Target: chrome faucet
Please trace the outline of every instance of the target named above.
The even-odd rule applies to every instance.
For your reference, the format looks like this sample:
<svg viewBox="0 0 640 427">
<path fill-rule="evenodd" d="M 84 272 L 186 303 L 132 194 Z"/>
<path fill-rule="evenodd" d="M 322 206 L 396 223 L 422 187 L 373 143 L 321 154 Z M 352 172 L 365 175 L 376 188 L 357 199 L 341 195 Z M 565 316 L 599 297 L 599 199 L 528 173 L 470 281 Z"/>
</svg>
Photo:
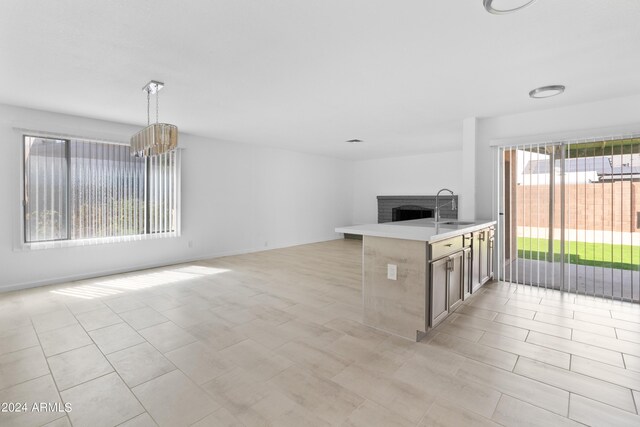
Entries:
<svg viewBox="0 0 640 427">
<path fill-rule="evenodd" d="M 454 196 L 454 194 L 451 190 L 444 188 L 440 190 L 439 190 L 436 196 L 435 209 L 435 223 L 439 223 L 440 221 L 440 212 L 439 199 L 440 195 L 443 191 L 447 191 L 452 195 L 450 196 Z M 456 200 L 453 197 L 451 201 L 452 210 L 457 210 Z"/>
</svg>

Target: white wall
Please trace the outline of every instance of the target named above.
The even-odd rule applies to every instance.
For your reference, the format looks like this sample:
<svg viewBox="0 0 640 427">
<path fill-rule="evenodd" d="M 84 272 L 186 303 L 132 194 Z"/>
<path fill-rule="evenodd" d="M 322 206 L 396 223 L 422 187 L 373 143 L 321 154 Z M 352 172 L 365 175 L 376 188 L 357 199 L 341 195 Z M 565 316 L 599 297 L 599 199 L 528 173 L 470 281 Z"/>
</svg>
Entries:
<svg viewBox="0 0 640 427">
<path fill-rule="evenodd" d="M 459 218 L 465 218 L 472 219 L 477 218 L 475 215 L 476 195 L 475 176 L 476 170 L 475 155 L 477 135 L 477 118 L 474 117 L 463 120 L 462 127 L 462 156 L 458 161 L 461 166 L 461 170 L 463 181 L 461 190 L 460 201 Z"/>
<path fill-rule="evenodd" d="M 353 162 L 280 150 L 182 135 L 183 159 L 182 237 L 178 238 L 34 251 L 16 251 L 16 230 L 20 220 L 20 184 L 21 140 L 17 127 L 97 138 L 125 141 L 138 128 L 120 124 L 0 105 L 0 263 L 0 290 L 28 286 L 213 256 L 245 252 L 339 238 L 333 231 L 335 226 L 377 222 L 377 195 L 416 195 L 433 194 L 445 186 L 459 194 L 461 210 L 475 212 L 475 218 L 492 218 L 494 169 L 491 144 L 499 140 L 517 143 L 616 135 L 640 131 L 640 95 L 585 104 L 475 120 L 475 149 Z M 475 207 L 469 210 L 474 198 L 468 196 L 473 186 L 464 185 L 461 167 L 465 159 L 475 161 Z"/>
<path fill-rule="evenodd" d="M 529 143 L 588 138 L 607 137 L 640 132 L 640 95 L 563 107 L 546 109 L 533 112 L 478 120 L 476 147 L 474 155 L 476 164 L 476 207 L 475 212 L 477 218 L 491 218 L 493 204 L 494 152 L 491 147 L 491 143 Z M 552 105 L 553 98 L 541 101 Z"/>
<path fill-rule="evenodd" d="M 452 151 L 450 152 L 434 153 L 392 158 L 356 161 L 354 165 L 353 216 L 353 224 L 372 223 L 377 223 L 377 195 L 434 195 L 439 189 L 446 187 L 458 194 L 462 188 L 462 178 L 460 162 L 463 151 Z M 460 204 L 465 202 L 461 195 Z"/>
<path fill-rule="evenodd" d="M 15 127 L 126 142 L 136 127 L 77 117 L 0 105 L 0 254 L 0 290 L 23 287 L 220 255 L 246 252 L 326 240 L 342 237 L 333 231 L 334 227 L 351 223 L 353 181 L 352 162 L 276 149 L 205 139 L 182 134 L 179 143 L 184 149 L 182 155 L 182 237 L 90 246 L 28 251 L 16 250 L 20 213 L 21 194 L 20 187 L 21 135 Z"/>
</svg>

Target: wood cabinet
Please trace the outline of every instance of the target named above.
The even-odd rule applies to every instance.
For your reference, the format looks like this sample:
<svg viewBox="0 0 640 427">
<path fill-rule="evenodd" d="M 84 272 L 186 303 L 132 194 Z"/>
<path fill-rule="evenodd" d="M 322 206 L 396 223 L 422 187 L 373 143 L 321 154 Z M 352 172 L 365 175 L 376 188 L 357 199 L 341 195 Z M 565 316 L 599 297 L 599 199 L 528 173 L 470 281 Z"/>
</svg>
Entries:
<svg viewBox="0 0 640 427">
<path fill-rule="evenodd" d="M 460 251 L 449 257 L 449 272 L 448 295 L 448 309 L 450 312 L 454 310 L 462 303 L 464 296 L 464 275 L 465 277 L 464 251 Z"/>
<path fill-rule="evenodd" d="M 429 278 L 431 286 L 430 293 L 430 326 L 433 327 L 440 323 L 449 314 L 448 297 L 449 269 L 450 259 L 446 257 L 430 263 L 430 273 Z"/>
<path fill-rule="evenodd" d="M 477 231 L 472 233 L 472 262 L 471 285 L 471 293 L 475 292 L 479 289 L 482 284 L 480 278 L 480 274 L 479 270 L 481 253 L 481 235 L 482 231 Z"/>
<path fill-rule="evenodd" d="M 495 243 L 495 235 L 494 229 L 490 229 L 489 231 L 487 256 L 488 270 L 488 280 L 494 279 L 494 257 L 495 255 L 494 251 Z"/>
<path fill-rule="evenodd" d="M 463 285 L 463 300 L 465 300 L 471 296 L 472 290 L 472 282 L 473 262 L 472 249 L 470 245 L 463 250 L 464 264 L 464 271 L 465 273 L 463 277 L 464 282 Z M 469 238 L 469 242 L 471 243 L 471 238 Z"/>
<path fill-rule="evenodd" d="M 468 298 L 472 297 L 472 291 L 478 288 L 492 276 L 493 223 L 482 223 L 468 227 L 451 222 L 451 227 L 439 226 L 415 226 L 397 227 L 398 231 L 385 228 L 379 232 L 386 235 L 397 233 L 400 237 L 392 237 L 363 234 L 362 294 L 364 324 L 413 340 L 419 341 L 431 329 L 441 323 Z M 368 225 L 365 232 L 370 233 Z"/>
<path fill-rule="evenodd" d="M 456 252 L 442 257 L 429 263 L 430 305 L 429 327 L 434 327 L 447 317 L 449 313 L 456 309 L 462 302 L 468 293 L 469 287 L 469 281 L 471 252 L 471 248 L 455 248 Z"/>
<path fill-rule="evenodd" d="M 472 249 L 473 265 L 471 291 L 472 293 L 476 291 L 493 277 L 493 258 L 494 236 L 494 227 L 473 232 L 473 238 Z"/>
</svg>

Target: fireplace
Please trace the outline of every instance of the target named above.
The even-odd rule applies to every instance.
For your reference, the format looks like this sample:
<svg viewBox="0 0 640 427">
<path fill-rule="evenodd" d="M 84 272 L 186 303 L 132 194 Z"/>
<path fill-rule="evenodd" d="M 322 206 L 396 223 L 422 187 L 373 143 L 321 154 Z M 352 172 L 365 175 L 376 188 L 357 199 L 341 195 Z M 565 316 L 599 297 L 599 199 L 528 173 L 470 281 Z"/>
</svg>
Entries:
<svg viewBox="0 0 640 427">
<path fill-rule="evenodd" d="M 427 218 L 434 218 L 434 209 L 426 208 L 422 206 L 414 205 L 403 205 L 398 207 L 392 208 L 392 221 L 400 221 L 416 219 Z"/>
<path fill-rule="evenodd" d="M 386 196 L 377 196 L 378 206 L 378 222 L 381 223 L 414 219 L 427 218 L 433 218 L 435 215 L 435 209 L 436 195 L 402 195 Z M 441 197 L 440 204 L 440 214 L 442 219 L 457 219 L 458 211 L 452 209 L 451 199 L 458 202 L 458 195 Z"/>
</svg>

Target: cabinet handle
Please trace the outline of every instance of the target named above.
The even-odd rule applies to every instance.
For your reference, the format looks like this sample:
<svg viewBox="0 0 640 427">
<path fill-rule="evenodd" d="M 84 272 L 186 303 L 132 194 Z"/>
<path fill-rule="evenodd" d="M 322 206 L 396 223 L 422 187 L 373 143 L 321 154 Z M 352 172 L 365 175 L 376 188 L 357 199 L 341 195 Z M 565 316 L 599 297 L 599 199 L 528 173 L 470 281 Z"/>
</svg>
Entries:
<svg viewBox="0 0 640 427">
<path fill-rule="evenodd" d="M 454 244 L 446 244 L 444 246 L 450 247 Z"/>
<path fill-rule="evenodd" d="M 447 270 L 449 271 L 453 271 L 453 262 L 450 258 L 447 262 Z"/>
</svg>

